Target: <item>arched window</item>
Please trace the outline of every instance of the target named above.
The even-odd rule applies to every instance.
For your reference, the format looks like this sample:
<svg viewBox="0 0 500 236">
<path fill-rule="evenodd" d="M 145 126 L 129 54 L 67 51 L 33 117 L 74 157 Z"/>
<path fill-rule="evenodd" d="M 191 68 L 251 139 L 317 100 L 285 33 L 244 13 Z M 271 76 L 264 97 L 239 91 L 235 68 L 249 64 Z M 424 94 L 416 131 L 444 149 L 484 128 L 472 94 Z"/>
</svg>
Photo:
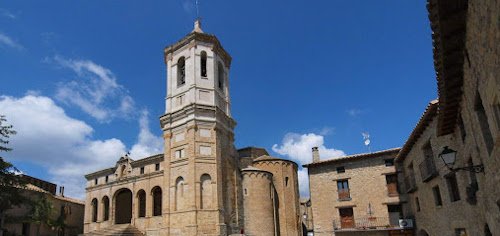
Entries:
<svg viewBox="0 0 500 236">
<path fill-rule="evenodd" d="M 92 222 L 97 222 L 98 210 L 98 202 L 96 198 L 94 198 L 91 203 L 92 209 Z"/>
<path fill-rule="evenodd" d="M 183 208 L 183 201 L 184 185 L 184 181 L 182 177 L 178 177 L 176 180 L 175 195 L 175 210 L 179 210 Z"/>
<path fill-rule="evenodd" d="M 288 183 L 289 177 L 285 177 L 285 186 L 288 187 Z"/>
<path fill-rule="evenodd" d="M 224 69 L 221 63 L 219 61 L 218 66 L 218 87 L 219 89 L 223 89 L 224 85 Z"/>
<path fill-rule="evenodd" d="M 158 216 L 162 215 L 162 191 L 160 187 L 156 186 L 157 187 L 154 187 L 152 191 L 153 199 L 153 216 Z"/>
<path fill-rule="evenodd" d="M 185 84 L 185 59 L 184 57 L 180 57 L 177 63 L 177 86 L 180 86 Z"/>
<path fill-rule="evenodd" d="M 201 76 L 203 77 L 207 77 L 207 54 L 204 50 L 203 52 L 202 50 L 200 59 L 201 69 Z"/>
<path fill-rule="evenodd" d="M 138 195 L 137 193 L 138 203 L 138 217 L 145 217 L 146 213 L 146 194 L 144 190 L 139 190 Z"/>
<path fill-rule="evenodd" d="M 102 200 L 103 210 L 103 221 L 108 221 L 109 219 L 109 198 L 106 196 L 104 196 Z"/>
<path fill-rule="evenodd" d="M 206 174 L 203 174 L 200 179 L 200 191 L 201 201 L 200 208 L 203 209 L 208 209 L 212 207 L 212 183 L 210 175 Z"/>
</svg>

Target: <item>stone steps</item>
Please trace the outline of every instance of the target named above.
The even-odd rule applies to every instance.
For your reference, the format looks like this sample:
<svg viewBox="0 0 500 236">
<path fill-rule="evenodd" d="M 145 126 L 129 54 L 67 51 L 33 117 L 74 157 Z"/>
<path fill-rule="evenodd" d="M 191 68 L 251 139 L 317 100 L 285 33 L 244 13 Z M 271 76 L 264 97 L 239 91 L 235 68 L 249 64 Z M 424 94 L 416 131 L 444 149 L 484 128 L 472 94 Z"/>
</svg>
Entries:
<svg viewBox="0 0 500 236">
<path fill-rule="evenodd" d="M 84 236 L 144 236 L 144 234 L 135 227 L 129 224 L 117 224 L 119 225 L 114 225 L 107 228 L 102 229 L 94 231 L 84 234 Z"/>
</svg>

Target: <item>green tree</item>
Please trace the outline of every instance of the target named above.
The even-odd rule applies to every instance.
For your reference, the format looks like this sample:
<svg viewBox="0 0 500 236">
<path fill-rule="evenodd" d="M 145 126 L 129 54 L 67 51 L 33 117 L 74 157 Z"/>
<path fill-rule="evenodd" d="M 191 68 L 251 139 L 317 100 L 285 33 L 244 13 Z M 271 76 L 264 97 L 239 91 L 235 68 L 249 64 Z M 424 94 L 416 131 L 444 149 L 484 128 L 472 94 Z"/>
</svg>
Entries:
<svg viewBox="0 0 500 236">
<path fill-rule="evenodd" d="M 5 216 L 5 211 L 13 207 L 22 204 L 26 199 L 21 193 L 23 185 L 25 185 L 20 176 L 14 173 L 18 171 L 12 164 L 4 160 L 4 158 L 0 155 L 0 236 L 4 235 L 3 234 L 3 224 Z M 12 149 L 8 147 L 9 141 L 10 136 L 15 135 L 17 131 L 13 130 L 12 125 L 5 124 L 7 120 L 4 115 L 0 115 L 0 154 L 3 152 L 8 152 L 12 150 Z"/>
<path fill-rule="evenodd" d="M 33 201 L 31 209 L 29 214 L 28 215 L 28 220 L 32 223 L 36 224 L 37 226 L 37 236 L 41 235 L 40 234 L 40 229 L 42 225 L 44 225 L 50 227 L 54 225 L 55 221 L 53 221 L 51 217 L 52 215 L 53 210 L 53 206 L 51 202 L 49 201 L 45 195 L 41 194 L 39 198 L 38 199 Z"/>
</svg>

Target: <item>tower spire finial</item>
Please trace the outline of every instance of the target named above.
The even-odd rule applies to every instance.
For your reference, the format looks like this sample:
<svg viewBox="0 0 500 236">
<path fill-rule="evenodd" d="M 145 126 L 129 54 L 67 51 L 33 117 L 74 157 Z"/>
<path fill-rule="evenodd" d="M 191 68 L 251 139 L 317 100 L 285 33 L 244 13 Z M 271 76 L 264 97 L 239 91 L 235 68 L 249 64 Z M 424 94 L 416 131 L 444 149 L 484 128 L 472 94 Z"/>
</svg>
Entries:
<svg viewBox="0 0 500 236">
<path fill-rule="evenodd" d="M 199 15 L 199 4 L 198 0 L 195 0 L 195 2 L 197 18 L 195 19 L 193 32 L 202 33 L 203 33 L 202 29 L 201 28 L 201 19 Z"/>
<path fill-rule="evenodd" d="M 192 32 L 200 33 L 204 33 L 203 32 L 201 28 L 201 21 L 199 18 L 195 20 L 194 24 L 194 28 Z"/>
</svg>

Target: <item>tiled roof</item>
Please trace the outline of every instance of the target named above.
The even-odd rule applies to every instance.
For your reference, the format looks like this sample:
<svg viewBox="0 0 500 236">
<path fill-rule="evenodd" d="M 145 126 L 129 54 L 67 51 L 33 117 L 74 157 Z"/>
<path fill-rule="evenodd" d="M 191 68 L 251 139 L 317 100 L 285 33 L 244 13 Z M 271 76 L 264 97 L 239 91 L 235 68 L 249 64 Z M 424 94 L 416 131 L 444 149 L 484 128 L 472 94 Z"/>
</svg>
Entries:
<svg viewBox="0 0 500 236">
<path fill-rule="evenodd" d="M 454 131 L 462 97 L 463 73 L 464 59 L 466 55 L 465 45 L 466 23 L 467 10 L 468 6 L 467 0 L 428 0 L 427 6 L 431 23 L 434 61 L 438 87 L 439 101 L 438 129 L 436 134 L 439 136 L 450 134 Z"/>
<path fill-rule="evenodd" d="M 324 164 L 329 164 L 344 161 L 348 161 L 352 160 L 353 161 L 364 158 L 381 156 L 382 155 L 393 153 L 398 153 L 400 150 L 400 148 L 390 148 L 392 149 L 388 149 L 369 153 L 363 153 L 346 156 L 341 157 L 332 159 L 322 160 L 318 162 L 313 162 L 302 166 L 307 168 Z"/>
<path fill-rule="evenodd" d="M 425 130 L 430 122 L 434 119 L 438 111 L 438 104 L 439 104 L 438 100 L 434 100 L 429 103 L 421 117 L 407 140 L 401 149 L 401 150 L 395 160 L 396 162 L 403 161 L 406 156 Z"/>
<path fill-rule="evenodd" d="M 279 158 L 266 155 L 264 155 L 259 157 L 255 159 L 254 158 L 254 162 L 267 161 L 283 161 L 293 163 L 295 165 L 297 165 L 297 163 L 294 163 L 296 162 L 290 160 L 284 159 Z"/>
</svg>

